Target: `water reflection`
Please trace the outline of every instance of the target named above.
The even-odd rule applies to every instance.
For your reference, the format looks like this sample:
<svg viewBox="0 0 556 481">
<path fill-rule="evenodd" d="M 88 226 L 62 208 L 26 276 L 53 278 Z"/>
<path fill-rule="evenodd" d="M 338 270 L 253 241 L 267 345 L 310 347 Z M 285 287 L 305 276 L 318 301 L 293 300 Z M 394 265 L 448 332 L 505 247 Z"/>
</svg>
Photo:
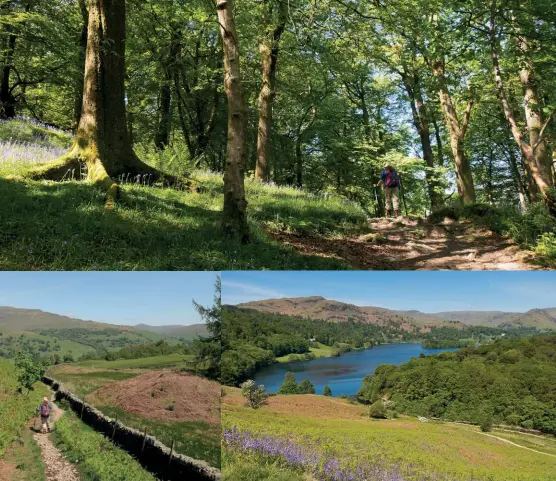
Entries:
<svg viewBox="0 0 556 481">
<path fill-rule="evenodd" d="M 421 344 L 414 343 L 412 344 L 390 344 L 378 346 L 370 350 L 350 352 L 340 357 L 328 358 L 323 358 L 311 361 L 303 361 L 291 363 L 278 363 L 264 368 L 256 374 L 255 381 L 260 384 L 264 384 L 268 391 L 275 393 L 283 382 L 286 372 L 293 372 L 298 382 L 304 379 L 309 379 L 315 386 L 317 394 L 322 394 L 325 385 L 329 385 L 332 390 L 333 396 L 356 394 L 365 375 L 372 374 L 379 364 L 400 364 L 407 361 L 413 357 L 417 357 L 421 354 L 434 354 L 444 351 L 452 351 L 456 349 L 423 349 Z"/>
</svg>

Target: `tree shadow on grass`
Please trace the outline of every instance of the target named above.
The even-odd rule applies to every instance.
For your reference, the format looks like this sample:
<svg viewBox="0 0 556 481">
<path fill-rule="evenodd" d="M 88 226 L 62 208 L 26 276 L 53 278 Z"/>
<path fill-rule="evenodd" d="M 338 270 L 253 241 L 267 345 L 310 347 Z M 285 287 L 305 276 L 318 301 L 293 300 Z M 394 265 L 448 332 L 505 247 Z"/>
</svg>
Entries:
<svg viewBox="0 0 556 481">
<path fill-rule="evenodd" d="M 0 269 L 7 270 L 220 270 L 243 269 L 341 269 L 350 268 L 345 263 L 331 258 L 299 255 L 291 246 L 280 245 L 261 232 L 254 231 L 252 244 L 244 245 L 222 237 L 220 233 L 220 212 L 202 207 L 202 199 L 192 197 L 203 194 L 173 193 L 157 189 L 126 189 L 125 197 L 113 211 L 105 211 L 102 192 L 89 184 L 78 182 L 53 183 L 12 181 L 0 178 L 0 191 L 2 195 L 0 206 Z"/>
</svg>

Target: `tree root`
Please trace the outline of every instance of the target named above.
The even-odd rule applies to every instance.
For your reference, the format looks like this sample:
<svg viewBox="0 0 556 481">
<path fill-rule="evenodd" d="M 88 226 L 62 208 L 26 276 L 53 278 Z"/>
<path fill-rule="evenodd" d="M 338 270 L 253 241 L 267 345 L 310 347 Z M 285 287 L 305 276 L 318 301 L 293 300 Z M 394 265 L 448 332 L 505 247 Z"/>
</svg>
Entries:
<svg viewBox="0 0 556 481">
<path fill-rule="evenodd" d="M 90 183 L 100 186 L 106 193 L 105 206 L 108 210 L 114 208 L 115 203 L 121 196 L 121 188 L 117 181 L 109 175 L 100 159 L 95 155 L 86 156 L 80 149 L 71 148 L 68 153 L 55 160 L 29 170 L 22 175 L 23 179 L 59 181 L 81 179 L 84 173 Z M 191 192 L 200 192 L 201 190 L 198 184 L 191 179 L 168 175 L 144 163 L 136 158 L 131 172 L 119 176 L 122 181 L 137 179 L 138 183 L 158 187 L 183 188 Z M 74 175 L 77 170 L 78 176 Z"/>
</svg>

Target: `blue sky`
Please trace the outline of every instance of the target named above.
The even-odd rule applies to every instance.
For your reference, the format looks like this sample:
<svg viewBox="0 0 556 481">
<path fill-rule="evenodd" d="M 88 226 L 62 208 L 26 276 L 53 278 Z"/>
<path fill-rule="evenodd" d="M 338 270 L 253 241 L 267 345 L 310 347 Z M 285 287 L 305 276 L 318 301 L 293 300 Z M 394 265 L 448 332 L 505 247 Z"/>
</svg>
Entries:
<svg viewBox="0 0 556 481">
<path fill-rule="evenodd" d="M 154 325 L 166 325 L 171 324 L 188 325 L 198 323 L 200 319 L 192 304 L 192 299 L 206 306 L 212 305 L 214 292 L 214 284 L 217 274 L 213 272 L 5 272 L 0 274 L 0 306 L 8 306 L 37 309 L 80 319 L 127 325 L 142 323 Z"/>
<path fill-rule="evenodd" d="M 425 312 L 464 310 L 493 310 L 522 312 L 535 308 L 556 307 L 556 272 L 464 272 L 429 272 L 425 271 L 411 272 L 372 272 L 364 271 L 324 272 L 309 271 L 291 272 L 224 272 L 222 276 L 222 303 L 231 304 L 271 298 L 318 296 L 358 305 L 374 306 L 400 310 L 415 309 Z"/>
</svg>

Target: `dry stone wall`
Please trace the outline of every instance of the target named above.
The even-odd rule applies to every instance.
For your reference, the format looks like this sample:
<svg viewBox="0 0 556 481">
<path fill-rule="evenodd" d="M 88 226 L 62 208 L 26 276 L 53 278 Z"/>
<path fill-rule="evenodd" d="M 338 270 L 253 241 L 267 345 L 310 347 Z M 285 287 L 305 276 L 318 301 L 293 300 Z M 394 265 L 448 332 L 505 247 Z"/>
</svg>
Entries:
<svg viewBox="0 0 556 481">
<path fill-rule="evenodd" d="M 204 462 L 179 454 L 171 452 L 170 448 L 161 443 L 154 437 L 127 426 L 105 415 L 70 392 L 65 390 L 62 384 L 51 378 L 45 377 L 41 380 L 54 390 L 56 400 L 64 400 L 68 402 L 72 410 L 87 424 L 97 431 L 105 435 L 121 448 L 125 450 L 140 462 L 143 467 L 164 481 L 221 481 L 221 475 L 219 470 L 210 466 Z"/>
</svg>

